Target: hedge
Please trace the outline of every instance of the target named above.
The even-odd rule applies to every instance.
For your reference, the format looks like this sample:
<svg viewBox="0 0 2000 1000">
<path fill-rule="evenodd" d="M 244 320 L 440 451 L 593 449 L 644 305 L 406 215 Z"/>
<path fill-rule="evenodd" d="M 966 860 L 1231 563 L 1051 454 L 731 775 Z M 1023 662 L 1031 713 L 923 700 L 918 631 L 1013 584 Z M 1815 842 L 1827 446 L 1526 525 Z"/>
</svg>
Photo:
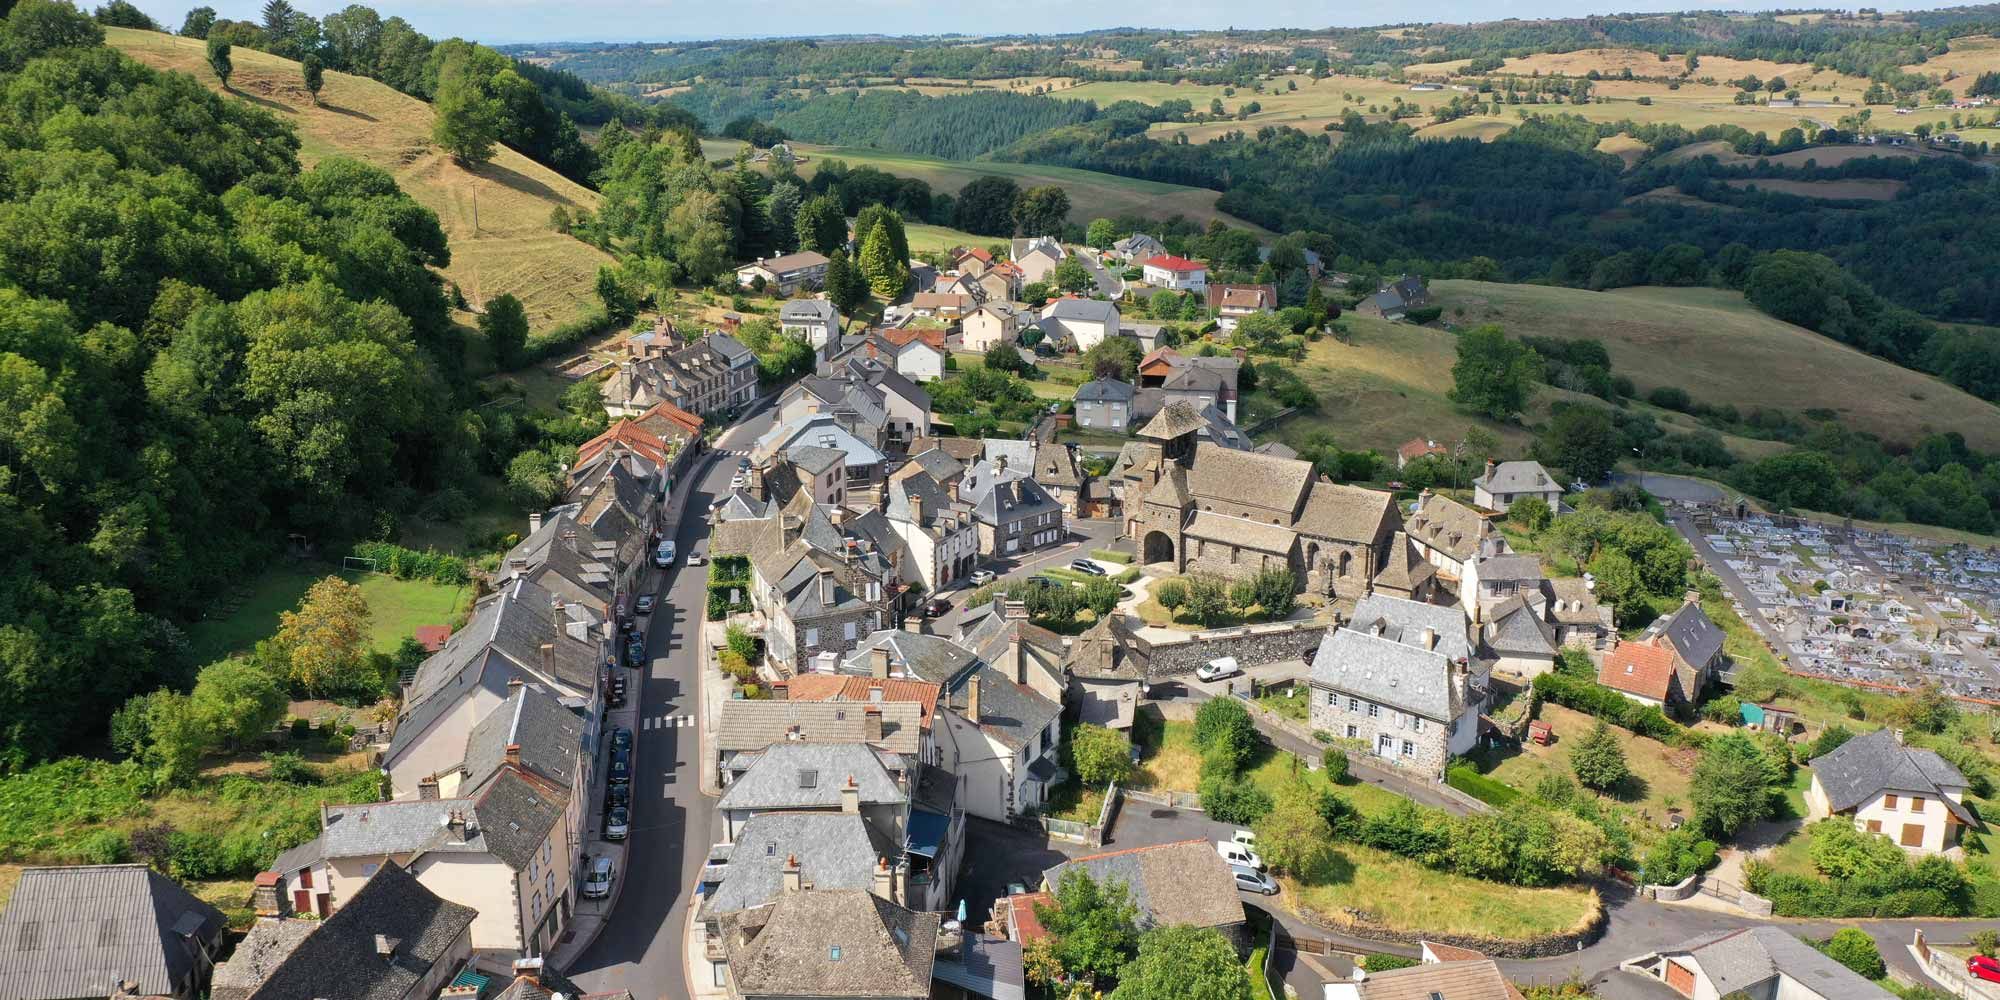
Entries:
<svg viewBox="0 0 2000 1000">
<path fill-rule="evenodd" d="M 1752 860 L 1744 866 L 1744 883 L 1748 891 L 1770 899 L 1776 916 L 1832 918 L 2000 917 L 2000 884 L 1968 882 L 1959 866 L 1938 855 L 1915 863 L 1879 873 L 1873 877 L 1836 880 L 1773 871 L 1768 864 Z"/>
<path fill-rule="evenodd" d="M 1504 807 L 1520 797 L 1520 793 L 1508 785 L 1480 773 L 1470 765 L 1460 764 L 1447 768 L 1447 784 L 1480 800 L 1496 807 Z"/>
<path fill-rule="evenodd" d="M 1699 748 L 1705 741 L 1702 735 L 1668 719 L 1658 707 L 1640 704 L 1594 681 L 1550 671 L 1535 677 L 1532 686 L 1536 694 L 1543 699 L 1626 728 L 1637 734 L 1675 745 Z"/>
<path fill-rule="evenodd" d="M 354 557 L 374 560 L 375 570 L 403 580 L 420 580 L 447 585 L 462 585 L 471 581 L 466 562 L 462 557 L 429 549 L 421 552 L 387 542 L 363 542 L 354 546 L 352 553 Z"/>
<path fill-rule="evenodd" d="M 563 354 L 590 337 L 606 331 L 616 325 L 608 314 L 600 307 L 595 307 L 583 315 L 530 337 L 523 351 L 521 368 Z"/>
</svg>

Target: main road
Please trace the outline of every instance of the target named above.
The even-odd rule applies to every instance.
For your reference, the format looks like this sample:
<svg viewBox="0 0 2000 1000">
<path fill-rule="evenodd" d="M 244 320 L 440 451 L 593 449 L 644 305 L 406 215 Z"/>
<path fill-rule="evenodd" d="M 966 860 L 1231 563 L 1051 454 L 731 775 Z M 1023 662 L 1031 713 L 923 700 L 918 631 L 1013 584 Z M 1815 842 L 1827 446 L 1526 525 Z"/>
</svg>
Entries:
<svg viewBox="0 0 2000 1000">
<path fill-rule="evenodd" d="M 686 996 L 685 928 L 695 881 L 711 846 L 720 838 L 714 802 L 700 788 L 700 632 L 706 605 L 706 569 L 686 566 L 686 555 L 707 552 L 707 510 L 712 499 L 726 494 L 737 463 L 731 452 L 745 451 L 773 422 L 768 409 L 754 413 L 722 433 L 680 488 L 687 492 L 674 536 L 680 557 L 675 566 L 651 578 L 663 605 L 647 622 L 648 668 L 639 692 L 634 779 L 626 868 L 616 904 L 602 933 L 566 973 L 590 993 L 629 989 L 638 1000 Z"/>
</svg>

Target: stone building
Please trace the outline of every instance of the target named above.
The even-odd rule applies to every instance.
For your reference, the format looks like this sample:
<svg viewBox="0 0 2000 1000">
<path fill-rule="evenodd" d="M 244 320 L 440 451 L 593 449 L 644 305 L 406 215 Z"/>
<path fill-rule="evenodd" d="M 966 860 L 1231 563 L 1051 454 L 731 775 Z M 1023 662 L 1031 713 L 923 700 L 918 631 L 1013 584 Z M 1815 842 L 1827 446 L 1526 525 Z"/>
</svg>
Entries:
<svg viewBox="0 0 2000 1000">
<path fill-rule="evenodd" d="M 1407 574 L 1410 564 L 1390 558 L 1402 524 L 1390 494 L 1321 480 L 1309 462 L 1228 448 L 1197 438 L 1204 421 L 1190 405 L 1167 403 L 1140 433 L 1143 451 L 1121 474 L 1126 535 L 1135 541 L 1145 564 L 1170 564 L 1174 572 L 1206 572 L 1237 580 L 1271 568 L 1290 569 L 1307 592 L 1353 601 L 1370 592 L 1378 575 L 1395 563 Z"/>
<path fill-rule="evenodd" d="M 1350 625 L 1327 632 L 1311 663 L 1311 728 L 1365 743 L 1369 752 L 1386 762 L 1439 780 L 1450 757 L 1470 752 L 1476 745 L 1486 686 L 1483 664 L 1475 659 L 1463 611 L 1378 595 L 1361 602 Z"/>
</svg>

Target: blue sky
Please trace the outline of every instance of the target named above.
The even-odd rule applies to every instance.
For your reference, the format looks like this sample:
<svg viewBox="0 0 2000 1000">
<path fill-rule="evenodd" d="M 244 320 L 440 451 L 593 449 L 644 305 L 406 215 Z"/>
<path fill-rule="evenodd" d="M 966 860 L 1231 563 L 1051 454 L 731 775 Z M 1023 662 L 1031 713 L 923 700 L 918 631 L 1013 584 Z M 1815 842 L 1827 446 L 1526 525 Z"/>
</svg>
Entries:
<svg viewBox="0 0 2000 1000">
<path fill-rule="evenodd" d="M 462 36 L 490 43 L 545 41 L 625 41 L 877 32 L 886 34 L 1068 32 L 1125 25 L 1185 29 L 1352 26 L 1411 21 L 1456 21 L 1577 16 L 1637 10 L 1675 10 L 1710 6 L 1694 0 L 1685 3 L 1571 0 L 1419 0 L 1415 3 L 1386 0 L 1347 0 L 1333 4 L 1279 0 L 1208 0 L 1139 4 L 1066 0 L 1017 0 L 995 4 L 957 4 L 925 0 L 437 0 L 371 3 L 385 17 L 398 14 L 432 37 Z M 256 19 L 263 0 L 201 0 L 231 19 Z M 186 8 L 166 6 L 164 0 L 137 0 L 142 9 L 176 27 Z M 349 0 L 292 0 L 294 6 L 317 16 L 343 8 Z M 1752 4 L 1746 10 L 1799 4 Z M 1896 4 L 1877 4 L 1884 9 L 1905 9 Z"/>
</svg>

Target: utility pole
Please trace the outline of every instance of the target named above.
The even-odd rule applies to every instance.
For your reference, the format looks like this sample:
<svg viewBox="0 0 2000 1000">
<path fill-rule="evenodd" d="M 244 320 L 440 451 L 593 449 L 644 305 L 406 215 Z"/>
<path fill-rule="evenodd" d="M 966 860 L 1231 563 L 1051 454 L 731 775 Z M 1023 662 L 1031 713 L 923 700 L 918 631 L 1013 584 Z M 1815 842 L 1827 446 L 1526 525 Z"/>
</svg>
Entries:
<svg viewBox="0 0 2000 1000">
<path fill-rule="evenodd" d="M 472 194 L 472 211 L 475 235 L 480 231 L 477 204 L 477 195 L 475 190 Z"/>
</svg>

